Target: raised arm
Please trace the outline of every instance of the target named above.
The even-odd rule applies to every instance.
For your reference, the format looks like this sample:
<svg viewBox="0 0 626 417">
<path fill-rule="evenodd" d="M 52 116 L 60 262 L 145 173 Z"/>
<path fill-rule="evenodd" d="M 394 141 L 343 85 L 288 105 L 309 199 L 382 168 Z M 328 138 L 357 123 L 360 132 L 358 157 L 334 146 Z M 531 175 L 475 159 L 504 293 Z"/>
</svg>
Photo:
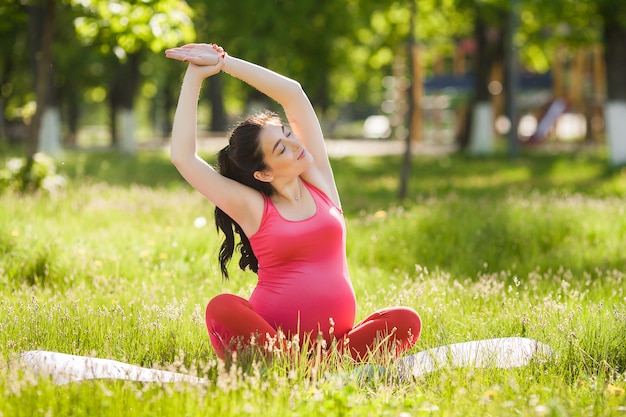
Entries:
<svg viewBox="0 0 626 417">
<path fill-rule="evenodd" d="M 288 119 L 291 128 L 302 141 L 307 150 L 313 157 L 314 162 L 313 168 L 303 175 L 307 181 L 315 185 L 322 190 L 340 207 L 340 202 L 320 125 L 316 114 L 306 94 L 298 82 L 263 67 L 231 56 L 225 55 L 222 71 L 242 80 L 274 100 L 282 106 Z"/>
<path fill-rule="evenodd" d="M 167 57 L 189 63 L 182 85 L 178 104 L 176 110 L 173 124 L 170 151 L 170 156 L 173 163 L 187 182 L 237 222 L 248 235 L 254 233 L 258 227 L 263 205 L 263 198 L 259 193 L 237 182 L 222 176 L 196 154 L 198 96 L 204 79 L 215 74 L 219 73 L 224 63 L 219 53 L 212 48 L 200 47 L 196 45 L 187 45 L 166 52 Z"/>
</svg>

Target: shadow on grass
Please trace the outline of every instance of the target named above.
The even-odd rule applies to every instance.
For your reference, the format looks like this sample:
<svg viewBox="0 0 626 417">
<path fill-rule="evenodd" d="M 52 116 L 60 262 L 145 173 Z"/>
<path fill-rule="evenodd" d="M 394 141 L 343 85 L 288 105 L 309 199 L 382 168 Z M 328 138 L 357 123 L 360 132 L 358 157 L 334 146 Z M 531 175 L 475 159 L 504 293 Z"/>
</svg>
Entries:
<svg viewBox="0 0 626 417">
<path fill-rule="evenodd" d="M 364 210 L 386 209 L 393 206 L 410 204 L 415 198 L 424 199 L 452 194 L 470 198 L 491 198 L 495 200 L 503 199 L 512 193 L 522 193 L 537 192 L 541 193 L 558 192 L 602 197 L 607 195 L 626 196 L 626 174 L 622 171 L 610 168 L 604 156 L 582 152 L 558 155 L 526 154 L 514 161 L 504 156 L 484 157 L 471 157 L 460 153 L 436 157 L 417 156 L 413 158 L 408 197 L 403 203 L 399 200 L 398 195 L 401 161 L 399 156 L 388 156 L 364 158 L 349 157 L 334 161 L 334 168 L 344 207 L 347 212 L 357 212 Z M 606 187 L 612 181 L 620 182 L 620 187 Z"/>
</svg>

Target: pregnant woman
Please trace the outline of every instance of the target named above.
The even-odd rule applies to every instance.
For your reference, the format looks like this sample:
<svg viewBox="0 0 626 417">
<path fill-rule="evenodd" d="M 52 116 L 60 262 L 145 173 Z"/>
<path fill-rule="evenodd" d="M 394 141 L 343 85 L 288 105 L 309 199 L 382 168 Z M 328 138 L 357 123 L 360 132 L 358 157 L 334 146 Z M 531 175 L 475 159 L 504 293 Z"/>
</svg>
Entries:
<svg viewBox="0 0 626 417">
<path fill-rule="evenodd" d="M 216 44 L 189 44 L 166 51 L 166 57 L 188 63 L 174 120 L 170 158 L 186 181 L 215 205 L 215 222 L 225 237 L 219 253 L 222 274 L 228 278 L 228 264 L 237 249 L 240 269 L 249 269 L 258 274 L 258 282 L 249 300 L 230 294 L 221 294 L 209 301 L 206 311 L 206 323 L 213 348 L 221 359 L 251 344 L 263 346 L 281 339 L 280 331 L 288 341 L 296 337 L 304 345 L 322 336 L 329 347 L 333 343 L 340 351 L 348 353 L 356 360 L 364 360 L 377 350 L 384 349 L 398 356 L 416 343 L 421 330 L 421 319 L 415 311 L 406 307 L 391 307 L 376 311 L 355 326 L 356 300 L 346 262 L 346 232 L 341 204 L 319 122 L 310 101 L 299 83 L 265 68 L 231 56 Z M 242 80 L 282 105 L 288 123 L 284 123 L 277 115 L 267 111 L 250 116 L 235 127 L 229 137 L 229 144 L 219 152 L 217 170 L 200 158 L 196 151 L 197 102 L 203 80 L 222 71 Z"/>
</svg>

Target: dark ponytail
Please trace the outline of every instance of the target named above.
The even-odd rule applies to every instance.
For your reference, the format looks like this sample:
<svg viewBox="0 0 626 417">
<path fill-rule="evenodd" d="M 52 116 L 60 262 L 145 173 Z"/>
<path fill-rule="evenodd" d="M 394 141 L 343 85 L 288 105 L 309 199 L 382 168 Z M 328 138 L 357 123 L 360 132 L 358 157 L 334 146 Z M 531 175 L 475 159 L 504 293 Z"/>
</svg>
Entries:
<svg viewBox="0 0 626 417">
<path fill-rule="evenodd" d="M 247 118 L 234 129 L 230 136 L 228 145 L 219 151 L 217 156 L 218 170 L 220 174 L 254 189 L 268 196 L 272 195 L 273 191 L 271 184 L 257 180 L 254 176 L 254 172 L 267 169 L 259 141 L 261 131 L 265 123 L 271 121 L 281 123 L 276 113 L 264 112 Z M 224 240 L 221 245 L 218 257 L 222 274 L 225 279 L 229 278 L 227 266 L 236 248 L 240 253 L 239 267 L 244 271 L 247 267 L 254 272 L 258 272 L 258 260 L 254 254 L 247 236 L 235 221 L 218 207 L 215 207 L 215 223 L 218 230 L 224 234 Z M 239 235 L 239 242 L 236 244 L 235 233 Z"/>
</svg>

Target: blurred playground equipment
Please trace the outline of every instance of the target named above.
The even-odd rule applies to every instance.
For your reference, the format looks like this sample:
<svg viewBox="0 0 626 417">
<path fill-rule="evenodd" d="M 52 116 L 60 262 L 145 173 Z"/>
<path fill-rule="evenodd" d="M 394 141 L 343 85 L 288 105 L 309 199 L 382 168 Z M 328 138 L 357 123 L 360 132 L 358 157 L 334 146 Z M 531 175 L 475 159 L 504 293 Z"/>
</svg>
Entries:
<svg viewBox="0 0 626 417">
<path fill-rule="evenodd" d="M 599 143 L 604 141 L 605 133 L 603 105 L 606 99 L 606 78 L 601 44 L 570 51 L 562 47 L 558 49 L 551 69 L 544 73 L 536 73 L 523 69 L 519 72 L 517 98 L 517 135 L 521 143 L 531 145 L 546 143 Z M 437 144 L 448 144 L 454 142 L 467 114 L 469 99 L 474 87 L 474 76 L 469 72 L 474 46 L 471 40 L 464 40 L 457 45 L 452 56 L 437 57 L 426 69 L 422 62 L 415 81 L 421 84 L 420 110 L 417 122 L 420 126 L 412 140 Z M 505 114 L 504 64 L 499 62 L 492 69 L 488 88 L 491 95 L 492 117 L 492 126 L 495 136 L 504 136 L 512 126 Z M 393 119 L 406 116 L 406 106 L 399 98 L 405 94 L 387 93 L 387 100 L 382 106 L 383 112 L 389 114 L 389 126 L 393 129 Z M 389 91 L 408 88 L 399 76 L 385 82 L 385 89 Z M 388 133 L 387 124 L 378 117 L 369 122 L 377 122 L 379 136 L 381 131 Z"/>
</svg>

